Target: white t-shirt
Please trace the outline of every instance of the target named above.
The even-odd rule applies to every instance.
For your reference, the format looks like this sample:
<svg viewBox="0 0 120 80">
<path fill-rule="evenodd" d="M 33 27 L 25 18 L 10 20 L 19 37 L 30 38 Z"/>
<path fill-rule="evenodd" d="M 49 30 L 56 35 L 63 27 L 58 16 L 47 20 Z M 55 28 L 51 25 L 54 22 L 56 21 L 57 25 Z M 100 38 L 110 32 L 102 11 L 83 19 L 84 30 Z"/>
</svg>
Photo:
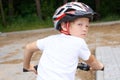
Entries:
<svg viewBox="0 0 120 80">
<path fill-rule="evenodd" d="M 80 58 L 84 60 L 88 60 L 90 55 L 90 52 L 84 40 L 84 39 L 76 37 L 63 34 L 56 34 L 58 35 L 53 35 L 37 41 L 37 46 L 41 51 L 42 49 L 43 53 L 40 59 L 38 67 L 38 73 L 37 80 L 73 80 L 75 79 L 75 75 L 76 69 L 79 59 Z"/>
</svg>

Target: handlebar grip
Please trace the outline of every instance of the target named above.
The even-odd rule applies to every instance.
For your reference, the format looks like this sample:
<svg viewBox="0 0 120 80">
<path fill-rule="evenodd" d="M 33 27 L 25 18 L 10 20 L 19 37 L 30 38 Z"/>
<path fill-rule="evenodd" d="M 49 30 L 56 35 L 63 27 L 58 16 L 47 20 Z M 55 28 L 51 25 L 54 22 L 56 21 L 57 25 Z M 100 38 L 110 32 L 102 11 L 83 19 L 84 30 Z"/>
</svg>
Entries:
<svg viewBox="0 0 120 80">
<path fill-rule="evenodd" d="M 27 69 L 23 68 L 23 72 L 29 72 Z"/>
<path fill-rule="evenodd" d="M 37 72 L 38 65 L 36 65 L 35 67 L 34 65 L 34 67 Z"/>
<path fill-rule="evenodd" d="M 29 72 L 29 70 L 28 70 L 24 68 L 23 67 L 23 72 Z M 34 65 L 34 68 L 37 72 L 38 65 L 36 65 L 35 67 Z"/>
<path fill-rule="evenodd" d="M 100 70 L 103 71 L 104 71 L 104 67 Z"/>
<path fill-rule="evenodd" d="M 89 71 L 90 70 L 90 66 L 87 64 L 83 62 L 79 63 L 78 64 L 77 69 L 80 69 L 85 71 Z"/>
</svg>

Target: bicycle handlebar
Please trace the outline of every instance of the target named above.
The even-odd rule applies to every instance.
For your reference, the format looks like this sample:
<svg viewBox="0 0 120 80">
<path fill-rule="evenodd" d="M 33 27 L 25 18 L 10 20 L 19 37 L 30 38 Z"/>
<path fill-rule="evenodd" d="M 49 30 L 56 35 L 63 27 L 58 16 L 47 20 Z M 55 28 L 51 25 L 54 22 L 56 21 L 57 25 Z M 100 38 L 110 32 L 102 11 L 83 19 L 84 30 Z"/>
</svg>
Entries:
<svg viewBox="0 0 120 80">
<path fill-rule="evenodd" d="M 78 63 L 77 69 L 80 69 L 85 71 L 89 71 L 90 70 L 90 66 L 85 63 L 81 62 L 82 63 Z M 29 72 L 27 69 L 23 68 L 23 72 Z M 38 65 L 37 65 L 33 67 L 35 68 L 36 72 L 37 71 Z"/>
<path fill-rule="evenodd" d="M 80 69 L 85 71 L 89 71 L 90 70 L 90 66 L 85 63 L 81 62 L 83 63 L 79 63 L 77 67 L 77 69 Z M 28 70 L 24 68 L 23 67 L 23 72 L 29 72 L 29 70 Z M 37 71 L 38 65 L 37 65 L 33 67 L 35 68 L 36 72 Z"/>
<path fill-rule="evenodd" d="M 80 62 L 82 63 L 78 63 L 77 69 L 79 69 L 85 71 L 89 71 L 90 70 L 90 66 L 84 62 Z M 27 69 L 23 68 L 23 72 L 29 72 Z M 36 72 L 37 71 L 38 65 L 37 65 L 33 67 L 35 68 Z M 103 71 L 104 70 L 104 66 L 101 70 Z"/>
</svg>

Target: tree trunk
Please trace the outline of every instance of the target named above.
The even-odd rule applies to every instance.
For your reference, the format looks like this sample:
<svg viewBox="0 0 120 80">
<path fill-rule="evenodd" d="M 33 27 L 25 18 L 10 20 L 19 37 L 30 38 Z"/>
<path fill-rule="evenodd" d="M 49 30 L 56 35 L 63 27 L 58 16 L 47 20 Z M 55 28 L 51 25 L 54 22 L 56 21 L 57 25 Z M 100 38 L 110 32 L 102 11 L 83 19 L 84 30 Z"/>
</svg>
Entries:
<svg viewBox="0 0 120 80">
<path fill-rule="evenodd" d="M 2 0 L 0 0 L 0 9 L 2 20 L 3 27 L 4 26 L 8 25 L 7 24 L 5 18 L 4 12 L 2 4 Z"/>
<path fill-rule="evenodd" d="M 96 13 L 95 19 L 98 20 L 100 19 L 100 12 L 99 14 L 100 10 L 99 11 L 100 7 L 100 0 L 95 0 L 95 6 L 96 4 L 95 9 L 95 10 L 97 14 Z"/>
<path fill-rule="evenodd" d="M 96 8 L 96 12 L 99 12 L 100 4 L 100 0 L 95 0 Z"/>
<path fill-rule="evenodd" d="M 13 17 L 14 10 L 13 5 L 13 0 L 8 0 L 9 13 L 9 16 L 12 17 Z"/>
<path fill-rule="evenodd" d="M 35 0 L 36 4 L 37 16 L 38 16 L 41 21 L 42 19 L 41 11 L 40 4 L 40 0 Z"/>
</svg>

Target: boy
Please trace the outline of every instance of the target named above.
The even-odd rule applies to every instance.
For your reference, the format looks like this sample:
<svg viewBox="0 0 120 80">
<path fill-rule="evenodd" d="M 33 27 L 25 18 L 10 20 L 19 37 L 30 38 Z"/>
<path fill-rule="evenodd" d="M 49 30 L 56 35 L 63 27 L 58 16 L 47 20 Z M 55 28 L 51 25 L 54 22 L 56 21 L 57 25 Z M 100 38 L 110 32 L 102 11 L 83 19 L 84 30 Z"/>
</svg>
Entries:
<svg viewBox="0 0 120 80">
<path fill-rule="evenodd" d="M 93 11 L 90 7 L 83 3 L 77 2 L 69 2 L 62 6 L 57 9 L 53 17 L 55 30 L 56 29 L 62 33 L 55 35 L 54 35 L 38 40 L 27 45 L 26 46 L 25 52 L 24 55 L 24 62 L 23 66 L 26 70 L 34 72 L 37 74 L 37 80 L 74 80 L 75 78 L 75 74 L 79 59 L 83 59 L 91 68 L 93 70 L 101 70 L 104 68 L 103 64 L 96 60 L 94 56 L 94 55 L 91 54 L 84 40 L 84 39 L 86 36 L 88 31 L 89 21 L 91 21 L 93 17 Z M 38 50 L 42 50 L 43 52 L 43 53 L 40 59 L 37 72 L 36 71 L 34 68 L 34 66 L 30 64 L 30 61 L 33 54 L 33 53 Z"/>
</svg>

